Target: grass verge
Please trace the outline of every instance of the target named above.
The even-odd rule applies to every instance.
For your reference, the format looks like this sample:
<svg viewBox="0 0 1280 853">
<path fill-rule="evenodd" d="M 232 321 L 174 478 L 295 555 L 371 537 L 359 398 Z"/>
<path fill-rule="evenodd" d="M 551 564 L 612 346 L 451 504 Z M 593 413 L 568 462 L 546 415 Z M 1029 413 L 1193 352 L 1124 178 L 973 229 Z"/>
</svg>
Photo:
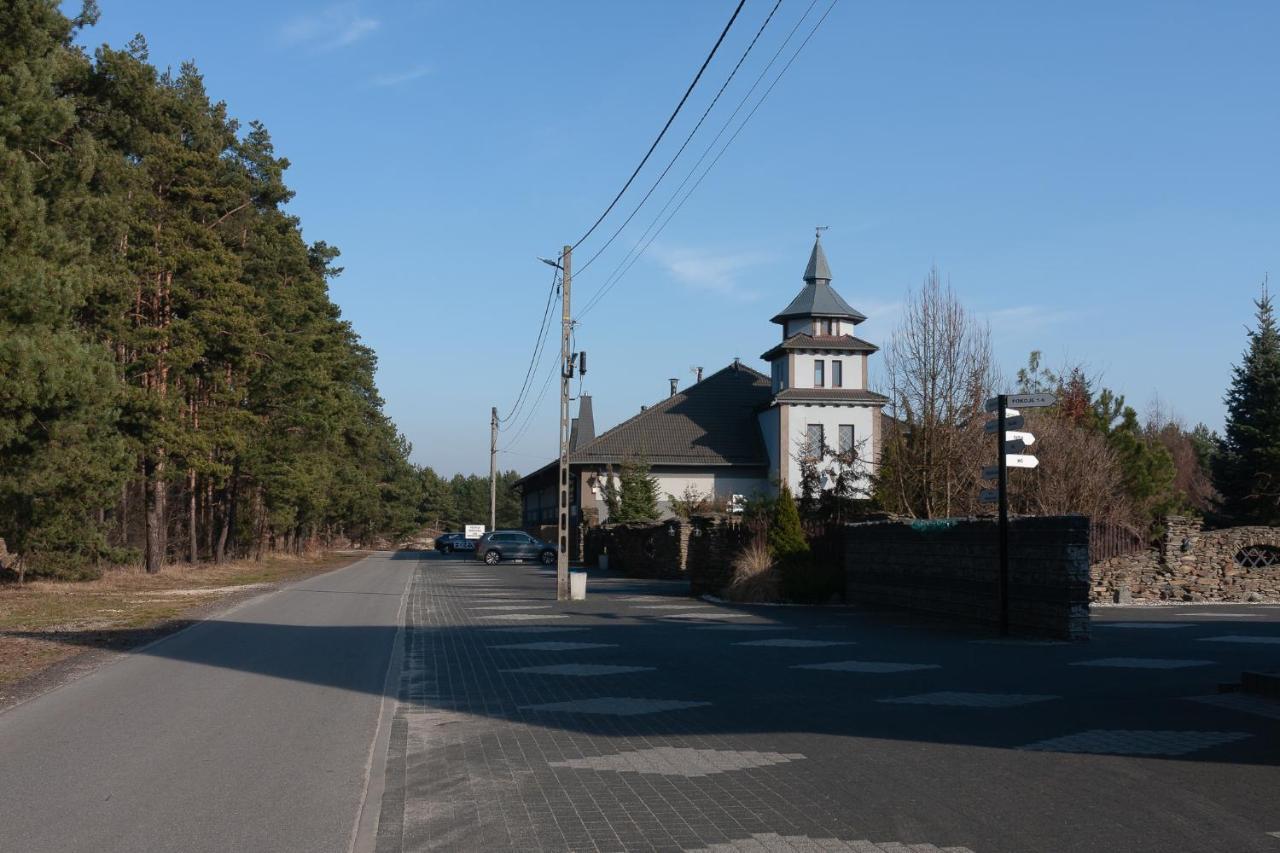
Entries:
<svg viewBox="0 0 1280 853">
<path fill-rule="evenodd" d="M 259 562 L 241 561 L 218 565 L 169 565 L 160 574 L 148 575 L 139 567 L 123 567 L 107 571 L 99 580 L 79 582 L 34 581 L 23 586 L 0 586 L 0 690 L 7 691 L 90 649 L 119 651 L 145 643 L 189 623 L 217 604 L 283 583 L 348 565 L 365 556 L 364 552 L 344 552 L 302 556 L 272 556 Z"/>
</svg>

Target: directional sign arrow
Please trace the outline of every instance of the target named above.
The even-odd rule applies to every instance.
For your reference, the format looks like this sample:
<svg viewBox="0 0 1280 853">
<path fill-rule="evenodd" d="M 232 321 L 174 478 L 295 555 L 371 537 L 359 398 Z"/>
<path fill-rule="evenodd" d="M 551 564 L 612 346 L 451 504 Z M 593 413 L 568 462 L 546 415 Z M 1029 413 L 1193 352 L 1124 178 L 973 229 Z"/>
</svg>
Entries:
<svg viewBox="0 0 1280 853">
<path fill-rule="evenodd" d="M 999 494 L 997 489 L 982 489 L 979 494 L 979 501 L 983 503 L 997 503 L 999 499 Z"/>
<path fill-rule="evenodd" d="M 1008 406 L 1031 408 L 1044 407 L 1056 404 L 1056 397 L 1051 394 L 1037 394 L 1009 395 L 1005 398 Z M 990 412 L 995 412 L 999 405 L 998 397 L 988 398 L 985 404 L 985 411 Z"/>
<path fill-rule="evenodd" d="M 1007 454 L 1006 457 L 1006 466 L 1013 468 L 1025 468 L 1032 469 L 1038 466 L 1038 459 L 1033 455 Z"/>
<path fill-rule="evenodd" d="M 1005 438 L 1009 441 L 1019 441 L 1028 446 L 1035 444 L 1035 436 L 1031 432 L 1007 430 Z"/>
<path fill-rule="evenodd" d="M 981 478 L 985 480 L 994 480 L 998 478 L 999 472 L 998 466 L 993 465 L 991 466 L 983 466 L 981 473 Z"/>
<path fill-rule="evenodd" d="M 1045 407 L 1055 405 L 1057 401 L 1055 396 L 1051 394 L 1040 393 L 1038 394 L 1012 395 L 1007 398 L 1008 405 L 1029 408 L 1034 408 Z"/>
<path fill-rule="evenodd" d="M 1004 445 L 1004 449 L 1007 454 L 1021 454 L 1027 447 L 1026 442 L 1020 439 L 1016 439 L 1014 440 L 1007 440 Z"/>
<path fill-rule="evenodd" d="M 1006 416 L 1005 423 L 1006 430 L 1018 429 L 1024 426 L 1024 420 L 1022 416 L 1015 413 L 1011 416 Z M 986 433 L 993 434 L 997 432 L 999 428 L 999 424 L 998 420 L 990 420 L 985 423 L 984 428 Z"/>
</svg>

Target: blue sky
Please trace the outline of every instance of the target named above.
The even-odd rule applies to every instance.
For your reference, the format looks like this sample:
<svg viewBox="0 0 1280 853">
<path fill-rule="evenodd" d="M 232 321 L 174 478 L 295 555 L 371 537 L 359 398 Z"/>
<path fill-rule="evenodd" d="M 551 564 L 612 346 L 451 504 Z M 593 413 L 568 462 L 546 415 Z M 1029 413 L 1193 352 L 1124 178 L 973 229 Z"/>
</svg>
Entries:
<svg viewBox="0 0 1280 853">
<path fill-rule="evenodd" d="M 1280 52 L 1280 5 L 1273 2 L 905 2 L 842 0 L 705 180 L 625 277 L 581 320 L 576 342 L 590 353 L 584 390 L 594 396 L 598 426 L 608 426 L 666 395 L 668 376 L 692 382 L 691 366 L 719 369 L 739 356 L 752 366 L 780 334 L 767 320 L 797 292 L 816 224 L 831 226 L 824 240 L 839 292 L 870 318 L 859 330 L 871 342 L 886 344 L 903 297 L 936 263 L 969 308 L 989 320 L 1000 365 L 1009 376 L 1038 348 L 1051 366 L 1082 361 L 1141 411 L 1156 397 L 1187 422 L 1222 426 L 1222 398 L 1264 275 L 1280 273 Z M 263 2 L 177 3 L 101 0 L 102 20 L 81 41 L 119 46 L 141 31 L 158 66 L 195 59 L 210 89 L 240 120 L 261 119 L 293 165 L 288 176 L 307 238 L 339 245 L 346 273 L 332 285 L 334 298 L 380 359 L 378 379 L 389 413 L 414 445 L 414 459 L 446 474 L 487 471 L 489 406 L 509 409 L 524 377 L 549 283 L 549 269 L 535 260 L 578 238 L 606 205 L 653 139 L 736 4 L 729 0 L 645 2 Z M 810 4 L 785 0 L 707 124 L 633 225 L 574 285 L 575 303 L 583 306 L 620 262 Z M 639 197 L 670 158 L 771 8 L 774 0 L 749 0 L 706 77 L 636 185 Z M 551 387 L 500 464 L 526 472 L 555 456 L 557 411 Z M 574 255 L 580 266 L 622 220 L 615 216 Z"/>
</svg>

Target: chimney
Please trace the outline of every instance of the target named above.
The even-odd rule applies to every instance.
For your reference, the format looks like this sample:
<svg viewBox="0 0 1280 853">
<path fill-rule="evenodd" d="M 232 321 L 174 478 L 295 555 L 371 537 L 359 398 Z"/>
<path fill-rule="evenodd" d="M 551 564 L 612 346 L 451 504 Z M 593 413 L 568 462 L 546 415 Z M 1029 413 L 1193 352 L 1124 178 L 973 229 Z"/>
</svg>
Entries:
<svg viewBox="0 0 1280 853">
<path fill-rule="evenodd" d="M 696 382 L 701 382 L 703 375 L 703 367 L 700 366 L 696 368 Z"/>
<path fill-rule="evenodd" d="M 648 406 L 646 405 L 641 405 L 640 410 L 642 413 L 647 410 Z"/>
<path fill-rule="evenodd" d="M 733 363 L 733 370 L 738 371 L 740 367 L 740 358 L 735 356 Z"/>
<path fill-rule="evenodd" d="M 677 393 L 678 387 L 678 378 L 669 378 L 670 387 L 670 391 L 669 396 L 673 396 Z"/>
</svg>

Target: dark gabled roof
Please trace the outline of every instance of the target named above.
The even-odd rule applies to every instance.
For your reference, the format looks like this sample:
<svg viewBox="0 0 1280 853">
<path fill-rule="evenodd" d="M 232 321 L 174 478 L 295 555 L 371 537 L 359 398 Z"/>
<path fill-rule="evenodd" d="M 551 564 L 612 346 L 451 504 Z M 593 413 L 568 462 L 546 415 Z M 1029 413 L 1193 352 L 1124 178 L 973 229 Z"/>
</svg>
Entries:
<svg viewBox="0 0 1280 853">
<path fill-rule="evenodd" d="M 883 405 L 890 400 L 885 396 L 871 391 L 860 389 L 828 388 L 789 388 L 781 391 L 773 398 L 774 402 L 783 403 L 826 403 L 845 404 L 850 402 Z"/>
<path fill-rule="evenodd" d="M 736 465 L 767 466 L 768 458 L 755 413 L 771 398 L 771 383 L 768 377 L 740 363 L 735 363 L 646 409 L 573 452 L 569 460 L 575 464 L 615 464 L 632 455 L 641 455 L 652 465 Z"/>
<path fill-rule="evenodd" d="M 569 454 L 570 464 L 607 465 L 620 463 L 629 456 L 642 455 L 650 465 L 676 466 L 685 465 L 733 465 L 766 467 L 768 460 L 756 413 L 766 407 L 771 397 L 771 382 L 768 377 L 740 363 L 735 363 L 648 408 L 590 441 L 582 443 Z M 558 464 L 554 461 L 522 478 L 516 485 L 521 486 L 551 471 Z M 579 436 L 583 435 L 583 421 L 591 415 L 589 410 L 579 412 Z"/>
<path fill-rule="evenodd" d="M 830 336 L 815 336 L 804 333 L 799 333 L 788 338 L 762 355 L 761 358 L 767 361 L 771 361 L 788 350 L 830 350 L 875 353 L 879 348 L 864 340 L 850 335 Z"/>
</svg>

